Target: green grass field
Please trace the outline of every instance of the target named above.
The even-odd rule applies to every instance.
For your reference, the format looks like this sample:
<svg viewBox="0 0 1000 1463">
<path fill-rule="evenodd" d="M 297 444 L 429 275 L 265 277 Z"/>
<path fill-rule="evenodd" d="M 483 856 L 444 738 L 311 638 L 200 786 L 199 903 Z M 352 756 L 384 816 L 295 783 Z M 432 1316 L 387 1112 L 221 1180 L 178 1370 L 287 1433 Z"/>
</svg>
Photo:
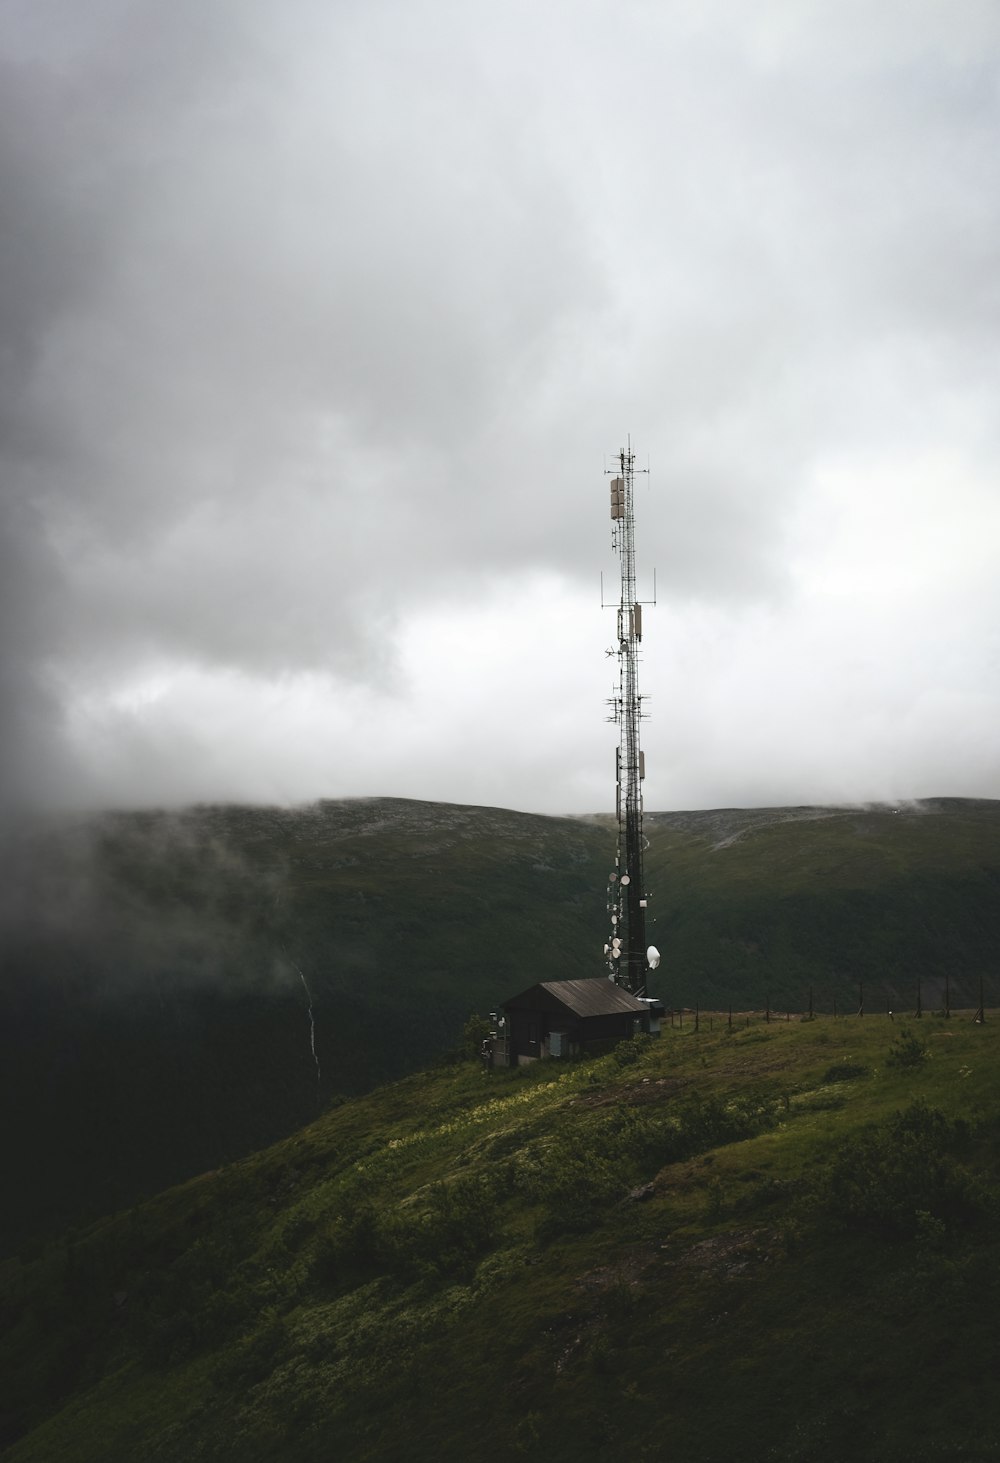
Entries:
<svg viewBox="0 0 1000 1463">
<path fill-rule="evenodd" d="M 130 1463 L 134 1460 L 466 1460 L 471 1457 L 611 1458 L 907 1463 L 1000 1457 L 1000 1406 L 993 1381 L 1000 1270 L 996 1235 L 1000 1192 L 1000 1016 L 978 1025 L 965 1013 L 907 1022 L 876 1016 L 734 1025 L 718 1012 L 596 1059 L 485 1075 L 470 1063 L 424 1072 L 339 1105 L 290 1139 L 4 1265 L 4 1384 L 9 1463 Z"/>
</svg>

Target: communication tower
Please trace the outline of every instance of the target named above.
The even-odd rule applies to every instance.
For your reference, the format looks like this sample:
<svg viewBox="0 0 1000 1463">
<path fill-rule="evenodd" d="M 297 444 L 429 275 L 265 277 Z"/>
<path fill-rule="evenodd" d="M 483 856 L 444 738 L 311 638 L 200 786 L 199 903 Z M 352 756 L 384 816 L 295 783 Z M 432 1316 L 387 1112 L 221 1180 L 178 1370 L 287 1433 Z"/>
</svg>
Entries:
<svg viewBox="0 0 1000 1463">
<path fill-rule="evenodd" d="M 653 600 L 639 601 L 636 589 L 634 511 L 634 458 L 629 437 L 627 447 L 620 451 L 610 484 L 612 544 L 620 560 L 620 596 L 617 604 L 608 604 L 617 611 L 617 648 L 606 653 L 618 661 L 618 683 L 608 703 L 612 710 L 608 720 L 618 725 L 620 733 L 616 756 L 616 804 L 618 836 L 614 870 L 609 875 L 607 906 L 612 926 L 605 953 L 610 978 L 636 996 L 646 996 L 647 971 L 659 965 L 659 952 L 646 945 L 647 895 L 643 873 L 642 782 L 645 776 L 645 758 L 640 746 L 640 724 L 644 716 L 638 682 L 638 666 L 642 636 L 642 604 L 655 603 L 655 573 Z"/>
</svg>

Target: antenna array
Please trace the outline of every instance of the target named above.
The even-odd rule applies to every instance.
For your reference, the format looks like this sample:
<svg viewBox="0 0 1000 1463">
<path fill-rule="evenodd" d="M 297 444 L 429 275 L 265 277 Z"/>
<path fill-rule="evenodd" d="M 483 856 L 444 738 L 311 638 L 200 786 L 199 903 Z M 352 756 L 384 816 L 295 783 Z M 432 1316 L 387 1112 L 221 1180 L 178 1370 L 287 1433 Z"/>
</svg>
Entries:
<svg viewBox="0 0 1000 1463">
<path fill-rule="evenodd" d="M 642 603 L 636 596 L 635 545 L 633 498 L 635 466 L 629 437 L 627 449 L 621 449 L 611 482 L 612 544 L 620 559 L 620 596 L 617 608 L 617 650 L 608 651 L 618 659 L 618 684 L 608 704 L 612 709 L 608 720 L 620 726 L 620 736 L 616 754 L 616 802 L 618 837 L 614 869 L 609 876 L 607 905 L 612 930 L 605 950 L 610 978 L 636 996 L 645 996 L 647 968 L 646 927 L 647 896 L 643 876 L 642 783 L 645 776 L 645 758 L 640 746 L 639 724 L 644 717 L 638 682 L 638 664 L 642 633 Z"/>
</svg>

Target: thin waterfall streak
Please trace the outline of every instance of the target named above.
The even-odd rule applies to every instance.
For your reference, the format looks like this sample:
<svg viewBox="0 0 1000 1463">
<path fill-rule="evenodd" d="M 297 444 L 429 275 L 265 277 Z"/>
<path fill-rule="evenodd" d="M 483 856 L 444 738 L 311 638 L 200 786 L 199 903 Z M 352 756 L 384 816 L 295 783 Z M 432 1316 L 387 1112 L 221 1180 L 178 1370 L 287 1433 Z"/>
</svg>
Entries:
<svg viewBox="0 0 1000 1463">
<path fill-rule="evenodd" d="M 304 974 L 295 962 L 289 961 L 299 975 L 307 998 L 310 1027 L 310 1044 L 312 1056 L 316 1070 L 317 1080 L 318 1088 L 321 1082 L 321 1069 L 316 1049 L 315 1036 L 315 1021 L 311 994 Z"/>
</svg>

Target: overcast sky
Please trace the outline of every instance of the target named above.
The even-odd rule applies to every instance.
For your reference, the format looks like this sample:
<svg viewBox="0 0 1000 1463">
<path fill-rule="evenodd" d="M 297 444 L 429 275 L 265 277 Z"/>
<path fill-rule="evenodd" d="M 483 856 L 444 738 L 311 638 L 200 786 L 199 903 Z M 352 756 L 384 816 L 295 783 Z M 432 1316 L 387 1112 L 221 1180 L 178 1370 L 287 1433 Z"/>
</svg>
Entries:
<svg viewBox="0 0 1000 1463">
<path fill-rule="evenodd" d="M 0 408 L 3 797 L 60 806 L 392 794 L 563 813 L 612 808 L 615 729 L 604 722 L 614 616 L 600 610 L 600 574 L 614 582 L 605 465 L 630 433 L 647 476 L 637 491 L 639 585 L 660 599 L 645 621 L 647 808 L 1000 795 L 1000 9 L 994 0 L 530 0 L 0 0 Z"/>
</svg>

